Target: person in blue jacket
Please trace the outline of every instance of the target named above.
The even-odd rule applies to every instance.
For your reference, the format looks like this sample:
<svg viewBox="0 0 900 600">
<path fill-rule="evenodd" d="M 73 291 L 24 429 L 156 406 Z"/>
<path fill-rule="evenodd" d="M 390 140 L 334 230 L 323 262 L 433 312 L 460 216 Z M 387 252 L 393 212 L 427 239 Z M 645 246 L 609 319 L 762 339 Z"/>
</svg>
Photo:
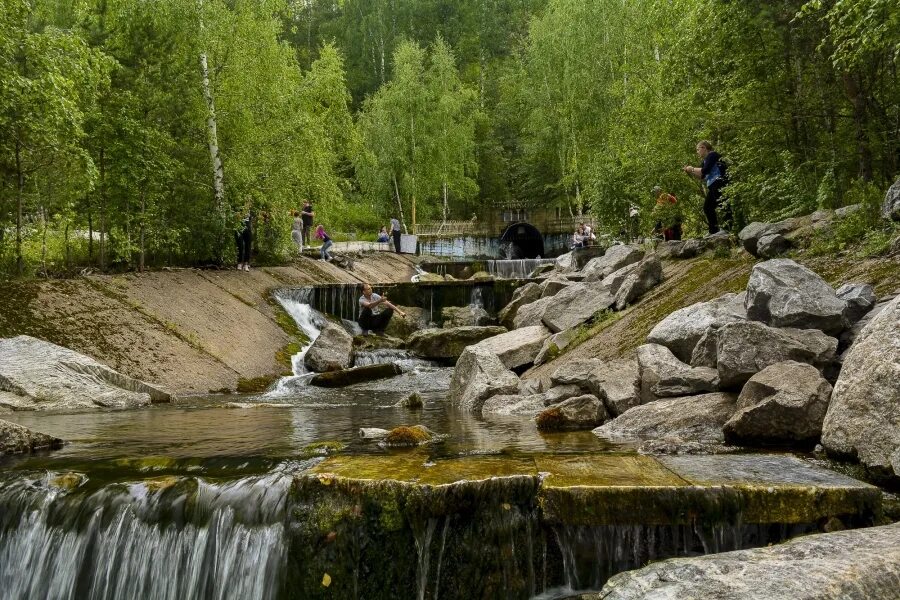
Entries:
<svg viewBox="0 0 900 600">
<path fill-rule="evenodd" d="M 726 223 L 730 222 L 730 211 L 728 206 L 723 206 L 722 195 L 722 189 L 728 184 L 727 173 L 727 165 L 723 162 L 719 153 L 715 152 L 710 141 L 704 140 L 697 144 L 696 151 L 698 156 L 701 160 L 701 166 L 697 168 L 686 164 L 683 168 L 684 172 L 703 181 L 706 188 L 705 200 L 703 209 L 708 223 L 709 234 L 714 234 L 721 230 L 718 223 L 717 209 L 723 208 L 723 219 Z"/>
</svg>

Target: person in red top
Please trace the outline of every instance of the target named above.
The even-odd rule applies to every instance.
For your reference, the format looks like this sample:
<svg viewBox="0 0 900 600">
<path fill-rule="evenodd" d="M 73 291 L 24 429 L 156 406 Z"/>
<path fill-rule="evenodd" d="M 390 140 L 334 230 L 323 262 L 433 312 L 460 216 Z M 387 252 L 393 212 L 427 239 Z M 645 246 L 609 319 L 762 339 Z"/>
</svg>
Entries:
<svg viewBox="0 0 900 600">
<path fill-rule="evenodd" d="M 652 194 L 656 199 L 656 211 L 661 215 L 653 231 L 659 235 L 660 231 L 665 241 L 676 240 L 680 240 L 682 235 L 680 218 L 676 211 L 677 200 L 674 195 L 664 192 L 659 186 L 655 186 L 652 190 Z M 664 226 L 663 221 L 667 224 Z"/>
</svg>

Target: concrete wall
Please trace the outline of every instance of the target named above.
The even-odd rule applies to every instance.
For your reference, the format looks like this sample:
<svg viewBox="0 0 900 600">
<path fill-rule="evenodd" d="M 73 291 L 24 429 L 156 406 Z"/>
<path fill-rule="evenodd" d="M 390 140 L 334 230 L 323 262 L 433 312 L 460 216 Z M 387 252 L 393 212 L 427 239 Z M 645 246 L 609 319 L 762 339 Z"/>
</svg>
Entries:
<svg viewBox="0 0 900 600">
<path fill-rule="evenodd" d="M 427 237 L 419 236 L 418 250 L 419 254 L 456 258 L 500 258 L 500 243 L 498 237 L 466 236 L 442 237 Z M 552 234 L 544 236 L 544 247 L 546 256 L 556 256 L 568 251 L 568 244 L 571 238 L 571 234 Z"/>
</svg>

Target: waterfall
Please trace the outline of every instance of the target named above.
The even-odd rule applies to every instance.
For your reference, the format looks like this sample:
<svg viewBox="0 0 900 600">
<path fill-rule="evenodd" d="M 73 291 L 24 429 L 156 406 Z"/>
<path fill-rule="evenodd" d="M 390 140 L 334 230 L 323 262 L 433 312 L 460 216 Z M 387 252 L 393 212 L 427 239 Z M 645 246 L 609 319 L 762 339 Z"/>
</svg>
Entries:
<svg viewBox="0 0 900 600">
<path fill-rule="evenodd" d="M 47 472 L 40 475 L 16 473 L 16 478 L 0 482 L 0 596 L 12 600 L 36 598 L 71 599 L 102 599 L 135 598 L 158 600 L 196 598 L 263 600 L 277 597 L 287 553 L 285 530 L 292 470 L 299 467 L 292 465 L 268 474 L 218 484 L 198 478 L 170 476 L 139 482 L 110 483 L 98 488 L 89 480 L 70 479 L 60 487 L 59 481 L 78 476 Z"/>
<path fill-rule="evenodd" d="M 308 378 L 309 374 L 304 364 L 304 358 L 306 353 L 318 337 L 327 320 L 322 314 L 312 308 L 309 303 L 302 300 L 308 300 L 308 293 L 311 288 L 301 289 L 299 297 L 277 294 L 276 300 L 292 318 L 300 329 L 308 339 L 307 343 L 295 354 L 291 358 L 293 377 L 283 377 L 277 381 L 275 387 L 266 395 L 279 396 L 290 393 L 292 386 L 303 383 Z M 306 297 L 302 294 L 306 292 Z"/>
<path fill-rule="evenodd" d="M 521 279 L 528 278 L 535 268 L 541 265 L 555 263 L 555 259 L 544 259 L 539 258 L 535 259 L 490 260 L 485 262 L 485 267 L 487 272 L 496 278 L 513 279 Z"/>
</svg>

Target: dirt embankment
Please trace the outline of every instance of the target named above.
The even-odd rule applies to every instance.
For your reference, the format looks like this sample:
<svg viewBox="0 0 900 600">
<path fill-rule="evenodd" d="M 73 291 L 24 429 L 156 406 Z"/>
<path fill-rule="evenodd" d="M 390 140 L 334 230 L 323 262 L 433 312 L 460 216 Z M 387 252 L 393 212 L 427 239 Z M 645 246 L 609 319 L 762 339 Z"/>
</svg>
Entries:
<svg viewBox="0 0 900 600">
<path fill-rule="evenodd" d="M 743 252 L 735 251 L 732 258 L 715 258 L 708 256 L 685 260 L 669 260 L 664 262 L 664 281 L 645 295 L 634 305 L 621 312 L 615 313 L 584 331 L 581 337 L 586 341 L 552 361 L 528 371 L 524 378 L 549 377 L 563 361 L 579 358 L 597 358 L 605 360 L 632 355 L 636 347 L 644 343 L 651 329 L 668 314 L 695 303 L 710 300 L 728 292 L 739 292 L 745 289 L 753 266 L 758 260 Z M 793 258 L 819 274 L 835 287 L 849 282 L 868 283 L 874 287 L 879 299 L 889 294 L 900 292 L 900 262 L 896 258 L 858 259 L 843 257 L 795 258 Z"/>
<path fill-rule="evenodd" d="M 296 340 L 290 319 L 271 299 L 271 292 L 276 288 L 328 283 L 389 282 L 406 281 L 415 273 L 413 258 L 382 251 L 355 260 L 351 271 L 323 262 L 301 257 L 290 266 L 257 268 L 250 272 L 183 269 L 119 275 L 94 275 L 67 280 L 0 283 L 0 338 L 25 334 L 51 341 L 91 356 L 128 375 L 161 385 L 181 394 L 205 393 L 213 390 L 236 389 L 240 381 L 284 374 Z"/>
</svg>

